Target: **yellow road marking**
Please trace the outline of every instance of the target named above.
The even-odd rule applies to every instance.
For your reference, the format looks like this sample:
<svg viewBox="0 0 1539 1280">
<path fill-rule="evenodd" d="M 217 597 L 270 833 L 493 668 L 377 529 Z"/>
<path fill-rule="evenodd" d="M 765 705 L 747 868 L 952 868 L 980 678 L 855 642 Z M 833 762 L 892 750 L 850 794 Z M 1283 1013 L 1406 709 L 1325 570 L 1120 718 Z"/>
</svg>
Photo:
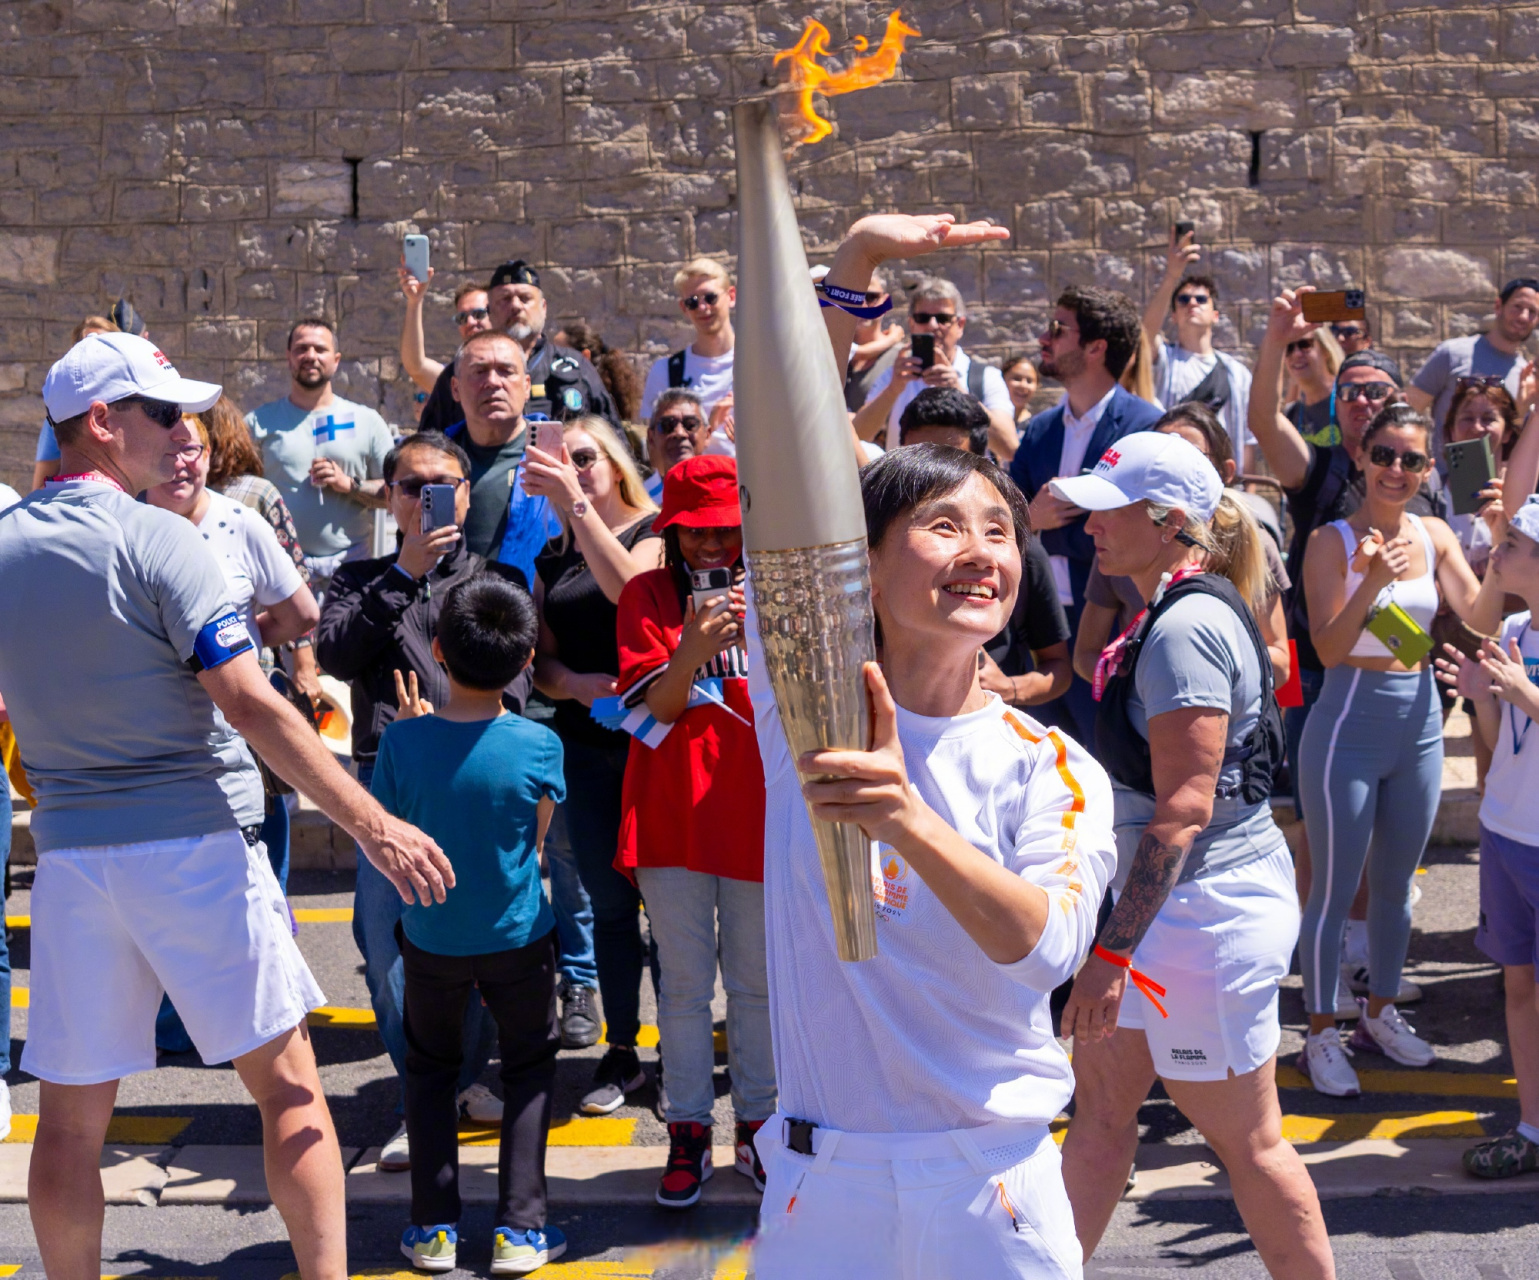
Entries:
<svg viewBox="0 0 1539 1280">
<path fill-rule="evenodd" d="M 538 1270 L 542 1280 L 648 1280 L 653 1274 L 653 1267 L 630 1262 L 576 1261 L 548 1263 Z M 421 1280 L 423 1273 L 408 1269 L 379 1268 L 362 1270 L 351 1275 L 349 1280 Z M 282 1280 L 301 1280 L 299 1272 L 283 1275 Z M 138 1280 L 138 1277 L 125 1277 L 120 1280 Z M 0 1272 L 0 1280 L 8 1273 Z"/>
<path fill-rule="evenodd" d="M 323 1006 L 310 1011 L 307 1017 L 308 1026 L 316 1027 L 341 1028 L 359 1030 L 372 1030 L 376 1028 L 376 1018 L 372 1008 L 356 1008 L 329 1006 Z"/>
<path fill-rule="evenodd" d="M 0 1264 L 0 1280 L 5 1280 L 9 1277 L 15 1275 L 21 1268 L 21 1264 Z"/>
<path fill-rule="evenodd" d="M 1372 1139 L 1412 1139 L 1416 1138 L 1483 1137 L 1485 1133 L 1476 1113 L 1463 1111 L 1437 1111 L 1321 1116 L 1283 1115 L 1282 1120 L 1282 1138 L 1291 1143 Z"/>
<path fill-rule="evenodd" d="M 120 1115 L 110 1119 L 106 1137 L 108 1143 L 127 1145 L 162 1146 L 172 1142 L 192 1122 L 188 1117 Z M 11 1132 L 4 1141 L 8 1143 L 31 1143 L 35 1141 L 38 1117 L 32 1114 L 13 1115 Z M 0 1280 L 6 1273 L 0 1271 Z"/>
<path fill-rule="evenodd" d="M 1516 1078 L 1505 1075 L 1438 1071 L 1408 1071 L 1364 1070 L 1357 1073 L 1363 1093 L 1386 1093 L 1450 1097 L 1517 1098 Z M 1280 1064 L 1275 1075 L 1278 1088 L 1311 1089 L 1309 1081 L 1297 1068 Z"/>
<path fill-rule="evenodd" d="M 548 1145 L 587 1147 L 630 1146 L 637 1120 L 632 1118 L 572 1116 L 554 1121 L 548 1133 Z M 465 1122 L 459 1129 L 459 1144 L 463 1146 L 497 1146 L 501 1132 L 498 1126 Z"/>
<path fill-rule="evenodd" d="M 639 1027 L 636 1043 L 637 1048 L 653 1048 L 659 1044 L 660 1034 L 656 1025 L 644 1024 Z M 725 1053 L 727 1049 L 726 1035 L 724 1030 L 713 1031 L 714 1052 Z M 601 1026 L 601 1040 L 607 1036 L 607 1023 Z"/>
<path fill-rule="evenodd" d="M 5 916 L 5 926 L 9 929 L 31 929 L 31 920 L 29 914 L 19 916 Z M 13 1273 L 0 1270 L 0 1278 Z"/>
<path fill-rule="evenodd" d="M 28 988 L 13 986 L 11 990 L 11 1008 L 16 1009 L 25 1009 L 30 1007 L 30 993 Z"/>
<path fill-rule="evenodd" d="M 300 923 L 350 923 L 353 918 L 353 909 L 349 907 L 337 907 L 335 908 L 297 908 L 292 911 L 296 921 Z"/>
</svg>

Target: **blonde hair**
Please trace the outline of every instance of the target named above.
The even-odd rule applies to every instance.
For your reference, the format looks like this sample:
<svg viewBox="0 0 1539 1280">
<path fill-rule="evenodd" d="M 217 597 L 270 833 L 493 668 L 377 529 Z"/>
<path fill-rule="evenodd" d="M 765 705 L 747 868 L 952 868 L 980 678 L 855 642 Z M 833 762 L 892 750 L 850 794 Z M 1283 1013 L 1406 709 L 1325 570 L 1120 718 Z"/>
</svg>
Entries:
<svg viewBox="0 0 1539 1280">
<path fill-rule="evenodd" d="M 731 287 L 730 277 L 724 265 L 716 260 L 703 257 L 697 257 L 686 262 L 673 276 L 673 287 L 676 292 L 691 279 L 697 277 L 706 277 L 718 280 L 726 287 Z"/>
<path fill-rule="evenodd" d="M 1313 331 L 1312 336 L 1320 347 L 1323 371 L 1328 381 L 1333 382 L 1346 355 L 1328 325 L 1321 325 Z M 1295 375 L 1284 365 L 1285 376 L 1282 394 L 1284 403 L 1290 404 L 1302 396 L 1302 390 Z"/>
<path fill-rule="evenodd" d="M 87 334 L 120 332 L 118 325 L 108 317 L 97 314 L 89 314 L 72 330 L 72 345 L 79 343 Z"/>
<path fill-rule="evenodd" d="M 1140 329 L 1138 343 L 1132 356 L 1119 379 L 1120 386 L 1132 394 L 1150 403 L 1158 403 L 1155 396 L 1152 372 L 1153 362 L 1152 352 L 1147 335 Z"/>
<path fill-rule="evenodd" d="M 1263 616 L 1273 585 L 1261 540 L 1264 535 L 1253 514 L 1234 490 L 1225 489 L 1212 519 L 1206 524 L 1188 515 L 1180 533 L 1207 553 L 1206 570 L 1228 578 L 1248 605 L 1259 622 Z M 1146 508 L 1155 526 L 1165 526 L 1173 508 L 1150 502 Z"/>
<path fill-rule="evenodd" d="M 563 422 L 563 436 L 568 432 L 579 429 L 585 431 L 596 443 L 615 471 L 620 500 L 625 506 L 643 513 L 654 513 L 659 509 L 647 492 L 639 471 L 626 443 L 605 419 L 592 415 L 582 415 Z M 560 516 L 563 529 L 560 548 L 563 552 L 569 547 L 572 536 L 570 522 L 564 514 Z"/>
</svg>

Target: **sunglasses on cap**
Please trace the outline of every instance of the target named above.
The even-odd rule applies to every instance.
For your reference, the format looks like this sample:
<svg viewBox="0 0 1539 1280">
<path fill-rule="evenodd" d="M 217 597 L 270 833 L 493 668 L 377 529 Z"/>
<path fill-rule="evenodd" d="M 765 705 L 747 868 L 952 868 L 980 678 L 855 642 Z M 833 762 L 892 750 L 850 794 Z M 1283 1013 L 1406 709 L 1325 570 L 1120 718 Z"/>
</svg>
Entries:
<svg viewBox="0 0 1539 1280">
<path fill-rule="evenodd" d="M 675 416 L 669 415 L 660 417 L 653 423 L 653 429 L 666 436 L 681 428 L 688 433 L 693 433 L 701 429 L 704 424 L 701 418 L 695 415 L 683 416 Z"/>
<path fill-rule="evenodd" d="M 1353 384 L 1341 387 L 1338 392 L 1339 398 L 1346 402 L 1353 402 L 1359 399 L 1365 399 L 1374 403 L 1382 401 L 1396 393 L 1397 388 L 1390 382 L 1374 382 Z"/>
<path fill-rule="evenodd" d="M 1456 381 L 1456 393 L 1475 388 L 1489 390 L 1500 389 L 1505 390 L 1505 379 L 1498 375 L 1468 375 L 1459 377 Z"/>
<path fill-rule="evenodd" d="M 1288 343 L 1286 347 L 1286 354 L 1290 355 L 1297 351 L 1308 351 L 1313 349 L 1315 345 L 1315 339 L 1312 337 L 1304 337 Z"/>
<path fill-rule="evenodd" d="M 716 306 L 721 296 L 718 292 L 708 291 L 698 294 L 692 294 L 681 301 L 687 311 L 696 311 L 703 304 L 710 306 Z"/>
<path fill-rule="evenodd" d="M 477 321 L 489 319 L 489 310 L 485 306 L 457 311 L 453 317 L 455 325 L 462 325 L 473 320 Z"/>
<path fill-rule="evenodd" d="M 413 477 L 402 481 L 391 482 L 391 487 L 397 490 L 403 496 L 412 499 L 420 498 L 423 488 L 429 485 L 450 485 L 456 488 L 470 482 L 466 477 Z"/>
<path fill-rule="evenodd" d="M 941 313 L 917 312 L 910 313 L 912 321 L 917 325 L 926 325 L 933 322 L 942 327 L 947 327 L 957 319 L 955 313 Z"/>
<path fill-rule="evenodd" d="M 131 396 L 115 402 L 109 407 L 119 410 L 137 405 L 148 419 L 164 429 L 170 429 L 182 420 L 183 414 L 180 404 L 138 396 Z"/>
<path fill-rule="evenodd" d="M 1206 305 L 1210 300 L 1210 295 L 1206 293 L 1196 293 L 1182 292 L 1175 297 L 1175 304 L 1182 306 L 1191 304 Z"/>
<path fill-rule="evenodd" d="M 1397 452 L 1391 445 L 1371 445 L 1368 454 L 1369 459 L 1374 465 L 1384 468 L 1392 468 L 1398 460 L 1403 471 L 1409 474 L 1416 474 L 1425 470 L 1431 461 L 1427 453 L 1416 450 Z"/>
</svg>

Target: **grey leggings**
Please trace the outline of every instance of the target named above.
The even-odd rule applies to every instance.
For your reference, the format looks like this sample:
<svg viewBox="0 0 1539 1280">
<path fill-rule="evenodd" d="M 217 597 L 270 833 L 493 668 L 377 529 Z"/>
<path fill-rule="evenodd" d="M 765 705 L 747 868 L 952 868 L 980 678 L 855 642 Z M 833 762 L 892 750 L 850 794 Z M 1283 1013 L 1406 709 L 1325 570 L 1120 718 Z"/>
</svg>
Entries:
<svg viewBox="0 0 1539 1280">
<path fill-rule="evenodd" d="M 1443 754 L 1441 708 L 1430 671 L 1386 674 L 1340 665 L 1327 671 L 1322 692 L 1305 725 L 1300 750 L 1301 792 L 1313 866 L 1311 893 L 1303 913 L 1299 944 L 1306 1008 L 1313 1014 L 1335 1013 L 1344 925 L 1366 861 L 1368 867 L 1370 992 L 1390 999 L 1397 993 L 1411 933 L 1410 886 L 1433 825 L 1440 795 Z"/>
</svg>

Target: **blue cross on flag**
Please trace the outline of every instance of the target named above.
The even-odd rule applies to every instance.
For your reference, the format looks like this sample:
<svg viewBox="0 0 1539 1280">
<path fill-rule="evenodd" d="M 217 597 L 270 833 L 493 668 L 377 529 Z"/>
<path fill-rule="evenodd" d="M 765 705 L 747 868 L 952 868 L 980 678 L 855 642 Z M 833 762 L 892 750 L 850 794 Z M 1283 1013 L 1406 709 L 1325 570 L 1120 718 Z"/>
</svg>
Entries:
<svg viewBox="0 0 1539 1280">
<path fill-rule="evenodd" d="M 353 420 L 339 420 L 333 415 L 329 415 L 324 419 L 315 421 L 313 425 L 313 434 L 316 441 L 334 442 L 339 431 L 354 429 L 355 424 Z"/>
</svg>

